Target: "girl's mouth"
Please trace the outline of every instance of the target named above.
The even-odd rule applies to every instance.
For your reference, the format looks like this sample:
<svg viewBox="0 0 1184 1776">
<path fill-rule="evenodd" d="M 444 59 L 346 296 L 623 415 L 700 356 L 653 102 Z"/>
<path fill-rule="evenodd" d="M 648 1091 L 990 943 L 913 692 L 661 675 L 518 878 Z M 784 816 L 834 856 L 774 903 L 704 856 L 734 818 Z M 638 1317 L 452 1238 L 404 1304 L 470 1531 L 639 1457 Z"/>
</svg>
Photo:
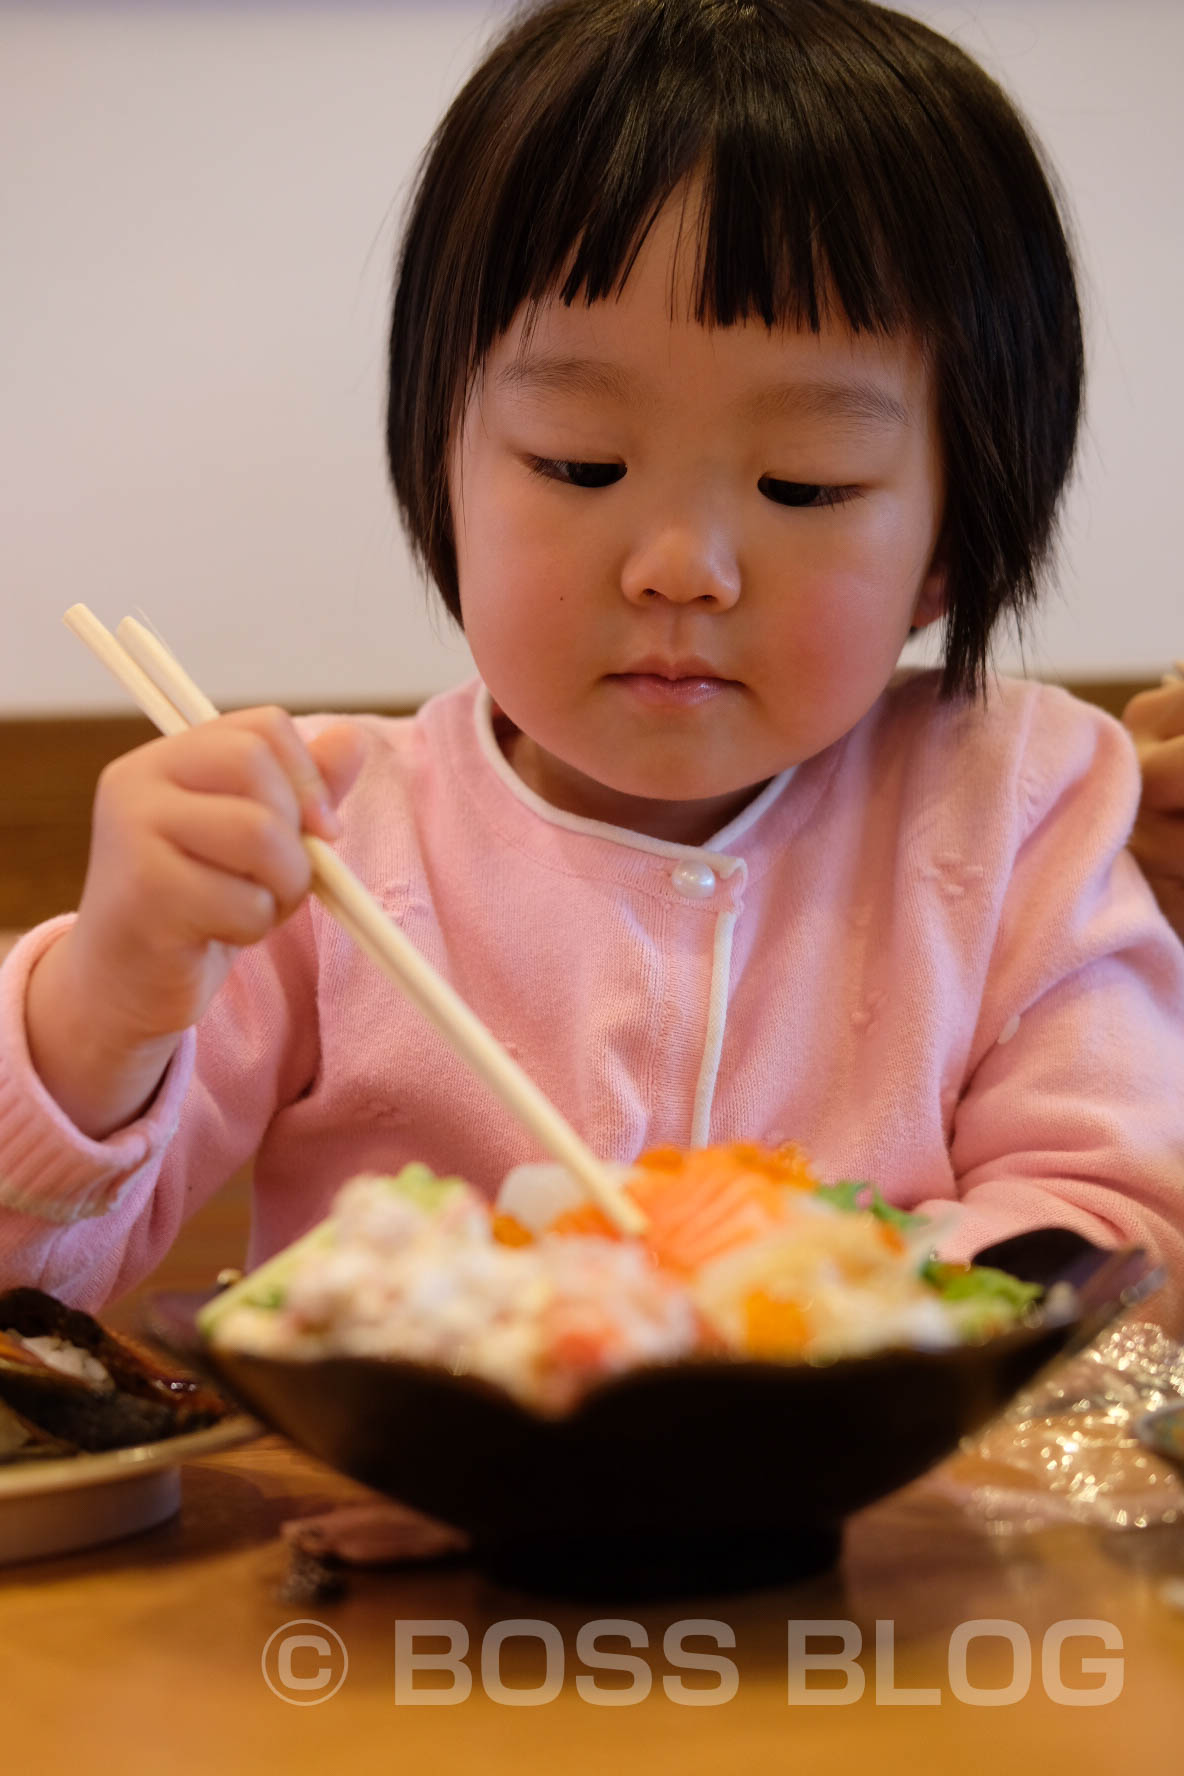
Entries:
<svg viewBox="0 0 1184 1776">
<path fill-rule="evenodd" d="M 639 660 L 630 669 L 610 675 L 610 681 L 619 685 L 633 698 L 650 706 L 662 708 L 690 708 L 705 703 L 736 687 L 736 681 L 721 675 L 711 663 L 698 657 L 668 660 L 653 655 Z"/>
<path fill-rule="evenodd" d="M 652 707 L 689 708 L 708 702 L 734 687 L 735 681 L 708 674 L 696 673 L 672 677 L 652 672 L 632 672 L 612 675 L 610 681 L 622 687 L 626 693 L 639 701 Z"/>
</svg>

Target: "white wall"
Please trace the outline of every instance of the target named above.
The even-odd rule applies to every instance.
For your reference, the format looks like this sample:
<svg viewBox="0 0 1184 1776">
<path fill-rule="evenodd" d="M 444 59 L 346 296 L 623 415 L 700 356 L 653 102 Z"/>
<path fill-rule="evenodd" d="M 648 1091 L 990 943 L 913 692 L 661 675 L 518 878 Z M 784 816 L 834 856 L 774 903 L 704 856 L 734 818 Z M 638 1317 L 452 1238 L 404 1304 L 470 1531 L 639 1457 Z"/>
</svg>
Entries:
<svg viewBox="0 0 1184 1776">
<path fill-rule="evenodd" d="M 57 622 L 68 603 L 83 598 L 110 621 L 141 605 L 218 701 L 387 702 L 416 698 L 467 673 L 467 656 L 416 580 L 397 529 L 381 456 L 381 395 L 386 307 L 400 202 L 420 147 L 505 4 L 467 0 L 110 4 L 0 3 L 0 713 L 123 706 L 123 697 Z M 1093 386 L 1081 474 L 1071 497 L 1062 570 L 1028 665 L 1047 674 L 1143 674 L 1184 650 L 1184 611 L 1176 549 L 1182 502 L 1176 418 L 1184 406 L 1184 249 L 1182 243 L 1184 0 L 977 0 L 912 8 L 958 38 L 1017 94 L 1045 139 L 1069 189 L 1086 266 Z"/>
</svg>

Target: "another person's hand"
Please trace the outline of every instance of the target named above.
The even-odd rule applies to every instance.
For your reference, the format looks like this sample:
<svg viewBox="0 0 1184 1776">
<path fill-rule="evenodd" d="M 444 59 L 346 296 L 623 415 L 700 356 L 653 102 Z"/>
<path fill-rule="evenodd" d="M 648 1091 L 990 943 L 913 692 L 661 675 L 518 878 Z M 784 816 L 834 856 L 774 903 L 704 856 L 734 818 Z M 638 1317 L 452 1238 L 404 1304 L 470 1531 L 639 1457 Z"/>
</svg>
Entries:
<svg viewBox="0 0 1184 1776">
<path fill-rule="evenodd" d="M 293 911 L 307 893 L 311 872 L 302 834 L 336 837 L 334 806 L 350 785 L 361 761 L 358 735 L 351 725 L 335 724 L 306 746 L 288 714 L 268 707 L 235 713 L 137 748 L 104 770 L 96 794 L 90 856 L 78 917 L 72 928 L 41 957 L 30 978 L 25 1011 L 31 1058 L 47 1088 L 78 1127 L 98 1138 L 129 1121 L 152 1095 L 183 1030 L 198 1020 L 242 947 L 260 940 Z"/>
<path fill-rule="evenodd" d="M 1142 799 L 1130 846 L 1169 921 L 1184 941 L 1184 677 L 1171 677 L 1154 689 L 1138 694 L 1125 708 L 1122 718 L 1138 749 L 1143 781 Z"/>
</svg>

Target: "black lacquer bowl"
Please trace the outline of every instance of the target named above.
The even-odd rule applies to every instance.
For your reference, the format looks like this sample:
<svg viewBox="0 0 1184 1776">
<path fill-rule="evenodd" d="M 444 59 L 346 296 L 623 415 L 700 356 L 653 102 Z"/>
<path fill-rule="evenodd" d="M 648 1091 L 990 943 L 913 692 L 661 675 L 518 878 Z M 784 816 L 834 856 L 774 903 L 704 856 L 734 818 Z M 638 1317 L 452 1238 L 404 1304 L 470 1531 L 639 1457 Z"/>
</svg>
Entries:
<svg viewBox="0 0 1184 1776">
<path fill-rule="evenodd" d="M 1077 1313 L 1028 1325 L 981 1343 L 935 1352 L 902 1348 L 821 1365 L 709 1360 L 637 1370 L 594 1387 L 570 1413 L 557 1418 L 534 1413 L 485 1381 L 411 1363 L 348 1356 L 289 1361 L 206 1346 L 203 1358 L 221 1382 L 255 1415 L 334 1468 L 470 1533 L 478 1562 L 497 1579 L 554 1595 L 631 1599 L 736 1589 L 804 1577 L 834 1563 L 845 1517 L 920 1475 L 996 1412 L 1052 1358 L 1082 1345 L 1155 1282 L 1142 1252 L 1103 1252 L 1067 1230 L 1049 1230 L 1013 1238 L 977 1255 L 979 1260 L 1044 1285 L 1067 1281 L 1077 1290 Z"/>
</svg>

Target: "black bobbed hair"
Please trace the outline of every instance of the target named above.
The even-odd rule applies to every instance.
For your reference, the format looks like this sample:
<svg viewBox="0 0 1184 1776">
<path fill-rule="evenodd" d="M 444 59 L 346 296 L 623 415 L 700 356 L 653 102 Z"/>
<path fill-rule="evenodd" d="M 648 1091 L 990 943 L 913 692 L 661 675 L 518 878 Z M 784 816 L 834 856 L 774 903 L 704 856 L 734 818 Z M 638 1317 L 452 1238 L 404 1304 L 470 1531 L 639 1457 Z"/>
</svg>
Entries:
<svg viewBox="0 0 1184 1776">
<path fill-rule="evenodd" d="M 1072 256 L 1051 172 L 1012 101 L 966 53 L 916 20 L 860 0 L 546 0 L 517 14 L 460 92 L 428 145 L 410 205 L 398 267 L 390 339 L 387 445 L 392 482 L 412 546 L 455 619 L 462 617 L 448 491 L 448 451 L 483 358 L 522 308 L 550 295 L 593 304 L 621 290 L 653 219 L 682 184 L 701 182 L 694 312 L 702 324 L 725 327 L 743 319 L 816 330 L 836 314 L 857 332 L 912 332 L 926 351 L 935 380 L 946 486 L 939 554 L 946 572 L 943 695 L 982 693 L 992 632 L 1008 616 L 1018 627 L 1037 596 L 1055 544 L 1059 502 L 1073 462 L 1082 400 L 1083 343 Z"/>
</svg>

